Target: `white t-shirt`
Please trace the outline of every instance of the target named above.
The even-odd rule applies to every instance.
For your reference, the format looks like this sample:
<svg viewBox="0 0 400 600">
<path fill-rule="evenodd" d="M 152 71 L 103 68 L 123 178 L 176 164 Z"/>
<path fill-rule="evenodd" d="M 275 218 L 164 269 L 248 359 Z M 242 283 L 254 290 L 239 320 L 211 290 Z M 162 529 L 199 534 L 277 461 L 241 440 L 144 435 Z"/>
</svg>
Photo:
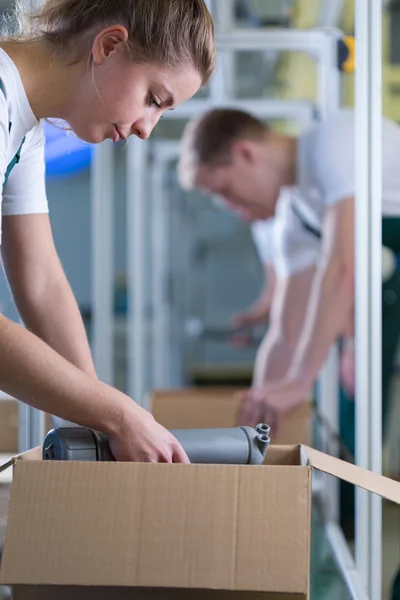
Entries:
<svg viewBox="0 0 400 600">
<path fill-rule="evenodd" d="M 1 204 L 1 216 L 27 214 L 48 213 L 48 205 L 45 186 L 45 169 L 44 146 L 45 140 L 42 122 L 38 121 L 32 111 L 16 65 L 4 51 L 0 48 L 0 78 L 3 89 L 0 93 L 0 175 L 2 187 Z M 13 168 L 5 184 L 5 177 L 8 166 L 15 156 L 25 136 L 25 140 L 21 149 L 20 160 Z M 1 219 L 0 221 L 0 235 L 1 233 Z"/>
<path fill-rule="evenodd" d="M 282 188 L 278 201 L 274 218 L 264 222 L 257 222 L 252 227 L 253 238 L 258 250 L 261 260 L 273 263 L 277 273 L 282 276 L 286 276 L 309 267 L 318 262 L 320 255 L 322 223 L 326 208 L 350 196 L 355 194 L 355 116 L 353 110 L 340 110 L 322 122 L 315 124 L 300 136 L 298 147 L 298 181 L 296 185 Z M 383 182 L 382 211 L 384 216 L 400 216 L 400 170 L 399 166 L 400 146 L 400 126 L 384 118 L 382 124 L 382 166 Z"/>
</svg>

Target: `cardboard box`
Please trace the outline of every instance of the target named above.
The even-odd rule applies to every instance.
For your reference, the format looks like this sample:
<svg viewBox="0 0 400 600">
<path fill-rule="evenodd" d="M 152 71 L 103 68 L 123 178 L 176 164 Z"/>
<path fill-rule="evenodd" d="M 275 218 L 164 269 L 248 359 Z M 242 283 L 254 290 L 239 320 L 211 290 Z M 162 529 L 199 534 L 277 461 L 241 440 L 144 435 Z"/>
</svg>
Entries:
<svg viewBox="0 0 400 600">
<path fill-rule="evenodd" d="M 15 454 L 18 452 L 19 412 L 19 402 L 15 399 L 2 394 L 3 397 L 0 396 L 0 453 Z M 53 427 L 51 416 L 46 414 L 45 417 L 45 430 L 48 431 Z"/>
<path fill-rule="evenodd" d="M 15 453 L 18 449 L 18 404 L 16 400 L 0 398 L 0 452 L 5 453 Z"/>
<path fill-rule="evenodd" d="M 241 404 L 241 397 L 239 392 L 235 389 L 202 388 L 194 389 L 161 390 L 153 391 L 148 397 L 148 408 L 158 422 L 168 429 L 214 428 L 235 427 Z M 312 425 L 312 405 L 310 401 L 305 403 L 286 413 L 282 419 L 282 424 L 276 435 L 271 431 L 271 442 L 276 445 L 292 445 L 296 444 L 311 445 Z"/>
<path fill-rule="evenodd" d="M 355 484 L 395 502 L 400 503 L 400 484 L 303 446 L 280 447 L 271 446 L 263 466 L 141 464 L 135 463 L 44 462 L 40 460 L 41 450 L 36 449 L 11 461 L 14 471 L 8 520 L 0 573 L 0 584 L 13 585 L 15 600 L 88 599 L 203 600 L 298 600 L 308 598 L 310 586 L 310 544 L 312 479 L 314 470 L 325 472 Z"/>
</svg>

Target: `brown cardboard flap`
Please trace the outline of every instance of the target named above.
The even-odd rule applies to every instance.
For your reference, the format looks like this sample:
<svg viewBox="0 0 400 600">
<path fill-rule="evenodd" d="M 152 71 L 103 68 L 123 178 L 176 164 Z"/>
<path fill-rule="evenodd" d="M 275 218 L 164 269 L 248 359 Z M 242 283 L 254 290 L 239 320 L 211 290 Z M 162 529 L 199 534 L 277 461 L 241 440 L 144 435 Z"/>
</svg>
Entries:
<svg viewBox="0 0 400 600">
<path fill-rule="evenodd" d="M 157 421 L 168 429 L 215 428 L 228 428 L 237 426 L 237 420 L 240 410 L 242 393 L 230 388 L 226 389 L 205 388 L 203 389 L 189 388 L 187 389 L 165 390 L 155 390 L 149 396 L 149 409 Z M 276 435 L 271 432 L 271 443 L 280 446 L 295 444 L 309 445 L 311 440 L 312 406 L 311 402 L 305 402 L 283 415 L 280 428 Z"/>
<path fill-rule="evenodd" d="M 42 460 L 42 447 L 39 446 L 23 453 L 15 455 L 9 460 L 1 465 L 0 466 L 0 473 L 15 465 L 17 461 L 21 460 L 26 461 L 38 461 Z"/>
<path fill-rule="evenodd" d="M 10 398 L 6 399 L 0 398 L 0 451 L 4 453 L 15 453 L 18 449 L 18 431 L 19 421 L 18 402 L 14 399 Z"/>
<path fill-rule="evenodd" d="M 308 447 L 302 447 L 308 460 L 308 464 L 315 469 L 334 476 L 378 495 L 395 503 L 400 504 L 400 483 L 388 478 L 366 470 L 347 462 L 338 459 Z"/>
<path fill-rule="evenodd" d="M 233 389 L 216 390 L 215 388 L 200 389 L 155 390 L 149 397 L 150 403 L 149 408 L 156 420 L 168 429 L 178 429 L 232 427 L 236 426 L 237 417 L 240 406 L 240 399 L 234 393 Z"/>
<path fill-rule="evenodd" d="M 187 600 L 306 600 L 307 594 L 280 594 L 260 592 L 230 592 L 210 590 L 154 589 L 104 588 L 92 587 L 88 588 L 51 586 L 15 586 L 13 593 L 13 600 L 71 600 L 71 597 L 75 600 Z"/>
<path fill-rule="evenodd" d="M 259 466 L 187 465 L 42 461 L 24 462 L 16 461 L 1 571 L 1 582 L 6 585 L 59 585 L 207 589 L 306 594 L 309 584 L 310 468 L 290 466 L 269 467 Z"/>
</svg>

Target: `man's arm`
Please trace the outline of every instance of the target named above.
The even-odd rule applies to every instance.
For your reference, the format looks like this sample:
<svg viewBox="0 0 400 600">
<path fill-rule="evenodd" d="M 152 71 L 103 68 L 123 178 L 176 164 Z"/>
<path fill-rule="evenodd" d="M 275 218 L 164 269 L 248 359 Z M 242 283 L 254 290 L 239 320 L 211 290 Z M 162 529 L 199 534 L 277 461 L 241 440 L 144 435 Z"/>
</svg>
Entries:
<svg viewBox="0 0 400 600">
<path fill-rule="evenodd" d="M 315 270 L 314 266 L 310 267 L 286 277 L 279 277 L 276 281 L 275 291 L 272 303 L 269 329 L 257 353 L 253 378 L 253 387 L 257 388 L 262 386 L 267 381 L 279 381 L 285 376 L 293 358 L 293 354 L 298 342 L 304 320 L 312 282 Z"/>
<path fill-rule="evenodd" d="M 332 344 L 345 330 L 349 322 L 349 317 L 354 304 L 354 197 L 350 197 L 328 208 L 324 221 L 323 230 L 323 259 L 317 271 L 313 284 L 304 327 L 294 356 L 289 375 L 295 381 L 303 382 L 307 386 L 311 387 L 316 378 Z"/>
<path fill-rule="evenodd" d="M 306 399 L 333 342 L 348 329 L 351 329 L 351 318 L 354 302 L 354 198 L 350 197 L 329 208 L 324 221 L 323 236 L 323 259 L 316 270 L 311 286 L 310 299 L 307 305 L 306 316 L 293 356 L 291 364 L 283 380 L 264 379 L 258 388 L 254 387 L 245 397 L 242 407 L 239 423 L 249 425 L 290 409 L 302 402 Z"/>
<path fill-rule="evenodd" d="M 67 360 L 90 376 L 96 377 L 95 370 L 85 330 L 77 304 L 60 262 L 54 243 L 48 214 L 7 216 L 3 218 L 2 257 L 5 270 L 17 308 L 26 327 L 50 346 Z"/>
</svg>

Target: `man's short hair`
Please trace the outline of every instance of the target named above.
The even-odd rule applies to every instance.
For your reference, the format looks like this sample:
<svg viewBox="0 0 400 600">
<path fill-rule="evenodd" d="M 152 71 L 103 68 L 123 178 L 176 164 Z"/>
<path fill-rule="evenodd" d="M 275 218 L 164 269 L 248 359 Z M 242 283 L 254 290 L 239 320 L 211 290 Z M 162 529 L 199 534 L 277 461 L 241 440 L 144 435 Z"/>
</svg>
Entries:
<svg viewBox="0 0 400 600">
<path fill-rule="evenodd" d="M 184 188 L 189 189 L 193 186 L 191 172 L 199 165 L 216 166 L 220 164 L 228 164 L 230 159 L 232 147 L 239 140 L 244 140 L 260 141 L 265 138 L 265 134 L 269 130 L 268 125 L 252 115 L 244 111 L 231 108 L 213 109 L 190 121 L 186 127 L 182 138 L 179 171 L 181 182 Z"/>
</svg>

